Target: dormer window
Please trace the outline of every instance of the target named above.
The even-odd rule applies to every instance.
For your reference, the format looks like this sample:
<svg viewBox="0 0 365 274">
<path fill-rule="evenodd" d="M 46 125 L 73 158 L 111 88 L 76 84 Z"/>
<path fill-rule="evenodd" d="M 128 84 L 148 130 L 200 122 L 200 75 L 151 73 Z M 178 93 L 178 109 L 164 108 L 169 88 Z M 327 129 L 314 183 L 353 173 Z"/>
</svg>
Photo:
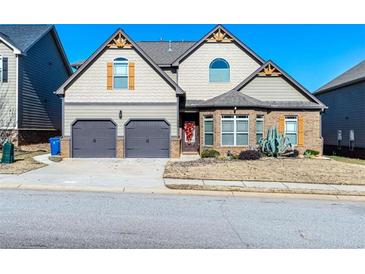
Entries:
<svg viewBox="0 0 365 274">
<path fill-rule="evenodd" d="M 209 81 L 212 82 L 229 82 L 230 80 L 230 68 L 229 64 L 226 60 L 221 58 L 217 58 L 212 61 L 209 67 Z"/>
<path fill-rule="evenodd" d="M 128 89 L 128 60 L 125 58 L 116 58 L 113 63 L 113 67 L 114 89 Z"/>
</svg>

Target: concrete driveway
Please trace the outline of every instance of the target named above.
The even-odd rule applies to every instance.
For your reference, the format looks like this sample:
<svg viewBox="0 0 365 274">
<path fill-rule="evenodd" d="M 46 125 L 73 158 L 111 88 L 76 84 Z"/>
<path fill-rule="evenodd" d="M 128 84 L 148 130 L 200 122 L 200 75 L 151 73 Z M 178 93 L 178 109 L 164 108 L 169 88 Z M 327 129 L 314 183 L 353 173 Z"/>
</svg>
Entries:
<svg viewBox="0 0 365 274">
<path fill-rule="evenodd" d="M 57 163 L 47 161 L 48 155 L 38 156 L 42 162 L 47 162 L 49 165 L 45 167 L 19 175 L 0 175 L 0 183 L 29 184 L 47 184 L 75 186 L 87 186 L 106 187 L 121 188 L 126 187 L 151 189 L 164 188 L 163 177 L 164 167 L 169 159 L 67 159 Z"/>
</svg>

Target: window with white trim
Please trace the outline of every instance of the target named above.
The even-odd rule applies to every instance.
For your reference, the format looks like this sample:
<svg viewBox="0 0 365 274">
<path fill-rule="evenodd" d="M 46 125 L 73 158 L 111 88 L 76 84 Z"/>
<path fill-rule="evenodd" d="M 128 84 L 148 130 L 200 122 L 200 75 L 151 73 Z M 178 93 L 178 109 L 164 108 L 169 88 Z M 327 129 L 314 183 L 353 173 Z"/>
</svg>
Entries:
<svg viewBox="0 0 365 274">
<path fill-rule="evenodd" d="M 115 58 L 113 64 L 113 80 L 114 89 L 128 89 L 128 60 L 124 58 Z"/>
<path fill-rule="evenodd" d="M 249 119 L 247 115 L 223 115 L 221 119 L 221 146 L 245 146 L 249 144 L 248 138 L 249 134 Z"/>
<path fill-rule="evenodd" d="M 0 54 L 0 83 L 2 83 L 3 79 L 3 58 Z"/>
<path fill-rule="evenodd" d="M 298 120 L 296 116 L 286 116 L 285 119 L 285 135 L 289 140 L 290 144 L 295 145 L 297 145 L 298 139 Z"/>
<path fill-rule="evenodd" d="M 204 145 L 207 146 L 213 146 L 213 116 L 205 116 L 204 119 Z"/>
<path fill-rule="evenodd" d="M 263 138 L 264 126 L 264 115 L 257 115 L 256 118 L 256 143 L 257 143 Z"/>
</svg>

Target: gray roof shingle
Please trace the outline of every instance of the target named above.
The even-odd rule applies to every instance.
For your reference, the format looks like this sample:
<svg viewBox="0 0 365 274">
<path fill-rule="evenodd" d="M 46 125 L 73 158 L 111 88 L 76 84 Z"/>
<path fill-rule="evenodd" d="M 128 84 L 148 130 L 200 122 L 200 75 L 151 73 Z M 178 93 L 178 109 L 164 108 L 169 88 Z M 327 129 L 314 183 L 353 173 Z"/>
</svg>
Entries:
<svg viewBox="0 0 365 274">
<path fill-rule="evenodd" d="M 34 44 L 37 41 L 54 26 L 50 25 L 0 25 L 0 36 L 7 41 L 24 53 L 28 50 L 30 46 Z"/>
<path fill-rule="evenodd" d="M 205 100 L 187 100 L 185 106 L 188 108 L 197 108 L 236 107 L 258 108 L 271 109 L 320 109 L 324 107 L 315 102 L 297 101 L 262 101 L 249 96 L 239 91 L 235 90 L 231 90 L 223 94 L 204 101 Z"/>
<path fill-rule="evenodd" d="M 240 92 L 235 90 L 232 90 L 225 93 L 207 100 L 199 104 L 199 107 L 235 107 L 261 107 L 265 106 L 265 103 L 257 99 L 251 97 Z"/>
<path fill-rule="evenodd" d="M 337 87 L 343 86 L 359 80 L 364 79 L 365 81 L 365 60 L 346 71 L 323 86 L 316 91 L 315 94 L 319 94 L 321 93 Z"/>
<path fill-rule="evenodd" d="M 171 41 L 171 50 L 169 50 L 169 46 L 170 42 L 168 41 L 142 41 L 137 43 L 140 47 L 156 64 L 161 65 L 171 65 L 173 61 L 174 61 L 192 46 L 196 42 L 188 41 Z"/>
</svg>

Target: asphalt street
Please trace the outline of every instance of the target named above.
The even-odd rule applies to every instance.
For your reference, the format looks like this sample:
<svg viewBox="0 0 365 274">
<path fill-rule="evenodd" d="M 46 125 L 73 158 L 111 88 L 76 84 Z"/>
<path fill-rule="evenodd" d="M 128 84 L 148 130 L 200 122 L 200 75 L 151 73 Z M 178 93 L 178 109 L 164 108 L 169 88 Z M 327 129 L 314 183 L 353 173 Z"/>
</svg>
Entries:
<svg viewBox="0 0 365 274">
<path fill-rule="evenodd" d="M 365 202 L 282 198 L 204 196 L 110 193 L 64 192 L 50 192 L 11 190 L 1 190 L 0 195 L 0 248 L 365 248 Z"/>
</svg>

